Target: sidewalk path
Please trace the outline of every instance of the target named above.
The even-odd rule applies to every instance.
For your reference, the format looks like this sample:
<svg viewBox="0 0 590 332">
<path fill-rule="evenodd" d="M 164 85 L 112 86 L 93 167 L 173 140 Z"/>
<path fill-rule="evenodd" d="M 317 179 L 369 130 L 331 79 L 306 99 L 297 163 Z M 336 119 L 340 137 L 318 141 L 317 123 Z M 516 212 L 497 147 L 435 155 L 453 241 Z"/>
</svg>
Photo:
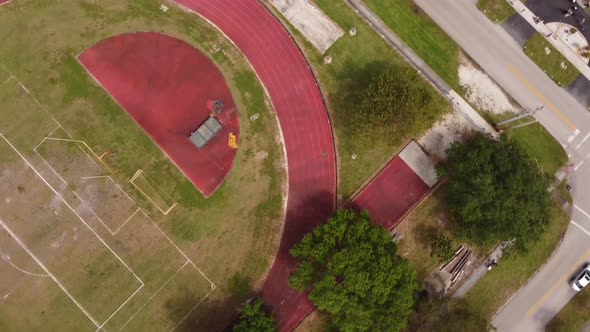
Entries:
<svg viewBox="0 0 590 332">
<path fill-rule="evenodd" d="M 506 0 L 516 11 L 520 15 L 548 41 L 573 65 L 577 68 L 580 73 L 590 80 L 590 67 L 583 61 L 577 55 L 567 44 L 560 39 L 556 37 L 552 30 L 543 22 L 535 23 L 534 19 L 536 15 L 520 1 L 516 0 Z"/>
<path fill-rule="evenodd" d="M 462 298 L 485 274 L 489 271 L 486 263 L 493 260 L 498 262 L 502 255 L 506 247 L 506 243 L 500 243 L 490 254 L 483 263 L 480 264 L 467 278 L 456 291 L 452 295 L 453 298 Z"/>
</svg>

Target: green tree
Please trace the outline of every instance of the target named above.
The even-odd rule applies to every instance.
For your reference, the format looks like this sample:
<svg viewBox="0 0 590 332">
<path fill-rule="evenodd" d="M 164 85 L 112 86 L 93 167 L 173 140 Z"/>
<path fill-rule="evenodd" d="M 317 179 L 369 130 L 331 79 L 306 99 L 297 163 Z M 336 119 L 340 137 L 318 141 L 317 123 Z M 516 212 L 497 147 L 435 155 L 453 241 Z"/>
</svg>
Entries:
<svg viewBox="0 0 590 332">
<path fill-rule="evenodd" d="M 550 217 L 550 197 L 548 191 L 549 183 L 529 156 L 515 143 L 503 137 L 498 141 L 491 140 L 480 134 L 478 134 L 466 143 L 454 143 L 448 151 L 448 162 L 439 169 L 439 175 L 448 175 L 449 181 L 446 197 L 449 209 L 461 227 L 461 232 L 470 239 L 479 244 L 489 244 L 499 240 L 517 239 L 517 245 L 522 248 L 539 237 L 546 228 Z"/>
<path fill-rule="evenodd" d="M 453 257 L 454 251 L 451 239 L 441 234 L 432 240 L 431 247 L 431 257 L 437 257 L 443 261 L 447 261 Z"/>
<path fill-rule="evenodd" d="M 271 314 L 268 313 L 262 308 L 263 302 L 259 297 L 258 299 L 245 305 L 241 308 L 239 317 L 235 323 L 232 330 L 235 332 L 273 332 L 277 330 L 276 324 Z"/>
<path fill-rule="evenodd" d="M 380 226 L 372 224 L 366 213 L 358 214 L 351 210 L 338 210 L 328 222 L 319 226 L 311 233 L 306 234 L 302 240 L 291 248 L 291 254 L 300 260 L 299 267 L 290 275 L 290 285 L 300 290 L 311 288 L 309 298 L 319 309 L 330 313 L 329 325 L 340 331 L 401 331 L 406 325 L 408 315 L 412 312 L 413 300 L 413 292 L 417 286 L 416 273 L 407 260 L 396 255 L 397 247 L 386 230 Z"/>
<path fill-rule="evenodd" d="M 353 135 L 365 141 L 371 141 L 376 140 L 389 143 L 395 143 L 408 134 L 424 126 L 428 127 L 438 117 L 438 108 L 433 107 L 433 90 L 423 82 L 415 70 L 402 70 L 398 68 L 387 70 L 375 79 L 363 93 L 359 103 L 354 106 L 352 110 Z"/>
</svg>

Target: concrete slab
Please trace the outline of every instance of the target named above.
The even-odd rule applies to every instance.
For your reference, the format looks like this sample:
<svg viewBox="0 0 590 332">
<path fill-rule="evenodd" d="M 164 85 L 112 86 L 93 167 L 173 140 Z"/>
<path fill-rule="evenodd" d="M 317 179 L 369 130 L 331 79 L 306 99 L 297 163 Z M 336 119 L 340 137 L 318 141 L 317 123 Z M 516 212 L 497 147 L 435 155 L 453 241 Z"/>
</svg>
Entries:
<svg viewBox="0 0 590 332">
<path fill-rule="evenodd" d="M 319 9 L 308 0 L 271 0 L 271 2 L 287 19 L 299 31 L 323 54 L 330 46 L 344 34 L 343 30 Z"/>
<path fill-rule="evenodd" d="M 437 182 L 437 176 L 434 164 L 427 154 L 423 151 L 419 144 L 413 140 L 400 152 L 399 156 L 426 184 L 430 187 L 434 186 Z"/>
</svg>

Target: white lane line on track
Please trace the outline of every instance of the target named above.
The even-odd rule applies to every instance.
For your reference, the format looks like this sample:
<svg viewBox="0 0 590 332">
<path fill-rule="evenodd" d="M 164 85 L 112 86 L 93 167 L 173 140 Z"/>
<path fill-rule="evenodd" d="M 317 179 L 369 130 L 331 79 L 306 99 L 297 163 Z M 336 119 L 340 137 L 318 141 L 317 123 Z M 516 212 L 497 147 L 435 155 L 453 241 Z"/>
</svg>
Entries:
<svg viewBox="0 0 590 332">
<path fill-rule="evenodd" d="M 589 214 L 582 209 L 578 206 L 575 204 L 573 205 L 575 209 L 576 209 L 586 216 L 588 218 L 590 218 L 590 214 Z"/>
<path fill-rule="evenodd" d="M 579 167 L 583 165 L 585 161 L 583 159 L 579 164 L 574 167 L 574 171 L 577 171 Z"/>
<path fill-rule="evenodd" d="M 585 143 L 588 138 L 590 138 L 590 133 L 588 133 L 583 139 L 575 148 L 575 150 L 577 150 Z"/>
<path fill-rule="evenodd" d="M 587 235 L 590 236 L 590 231 L 586 230 L 586 229 L 577 223 L 573 220 L 571 220 L 571 223 L 582 231 Z"/>
</svg>

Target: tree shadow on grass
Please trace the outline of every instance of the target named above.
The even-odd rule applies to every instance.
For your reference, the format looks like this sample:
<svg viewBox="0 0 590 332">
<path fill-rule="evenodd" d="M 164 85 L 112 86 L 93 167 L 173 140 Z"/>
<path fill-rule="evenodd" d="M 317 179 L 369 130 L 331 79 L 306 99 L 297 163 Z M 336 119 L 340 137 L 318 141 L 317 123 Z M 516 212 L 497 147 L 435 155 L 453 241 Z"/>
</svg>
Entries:
<svg viewBox="0 0 590 332">
<path fill-rule="evenodd" d="M 428 248 L 439 234 L 441 232 L 437 228 L 431 225 L 419 224 L 414 227 L 412 231 L 413 235 L 417 242 L 421 247 Z"/>
</svg>

